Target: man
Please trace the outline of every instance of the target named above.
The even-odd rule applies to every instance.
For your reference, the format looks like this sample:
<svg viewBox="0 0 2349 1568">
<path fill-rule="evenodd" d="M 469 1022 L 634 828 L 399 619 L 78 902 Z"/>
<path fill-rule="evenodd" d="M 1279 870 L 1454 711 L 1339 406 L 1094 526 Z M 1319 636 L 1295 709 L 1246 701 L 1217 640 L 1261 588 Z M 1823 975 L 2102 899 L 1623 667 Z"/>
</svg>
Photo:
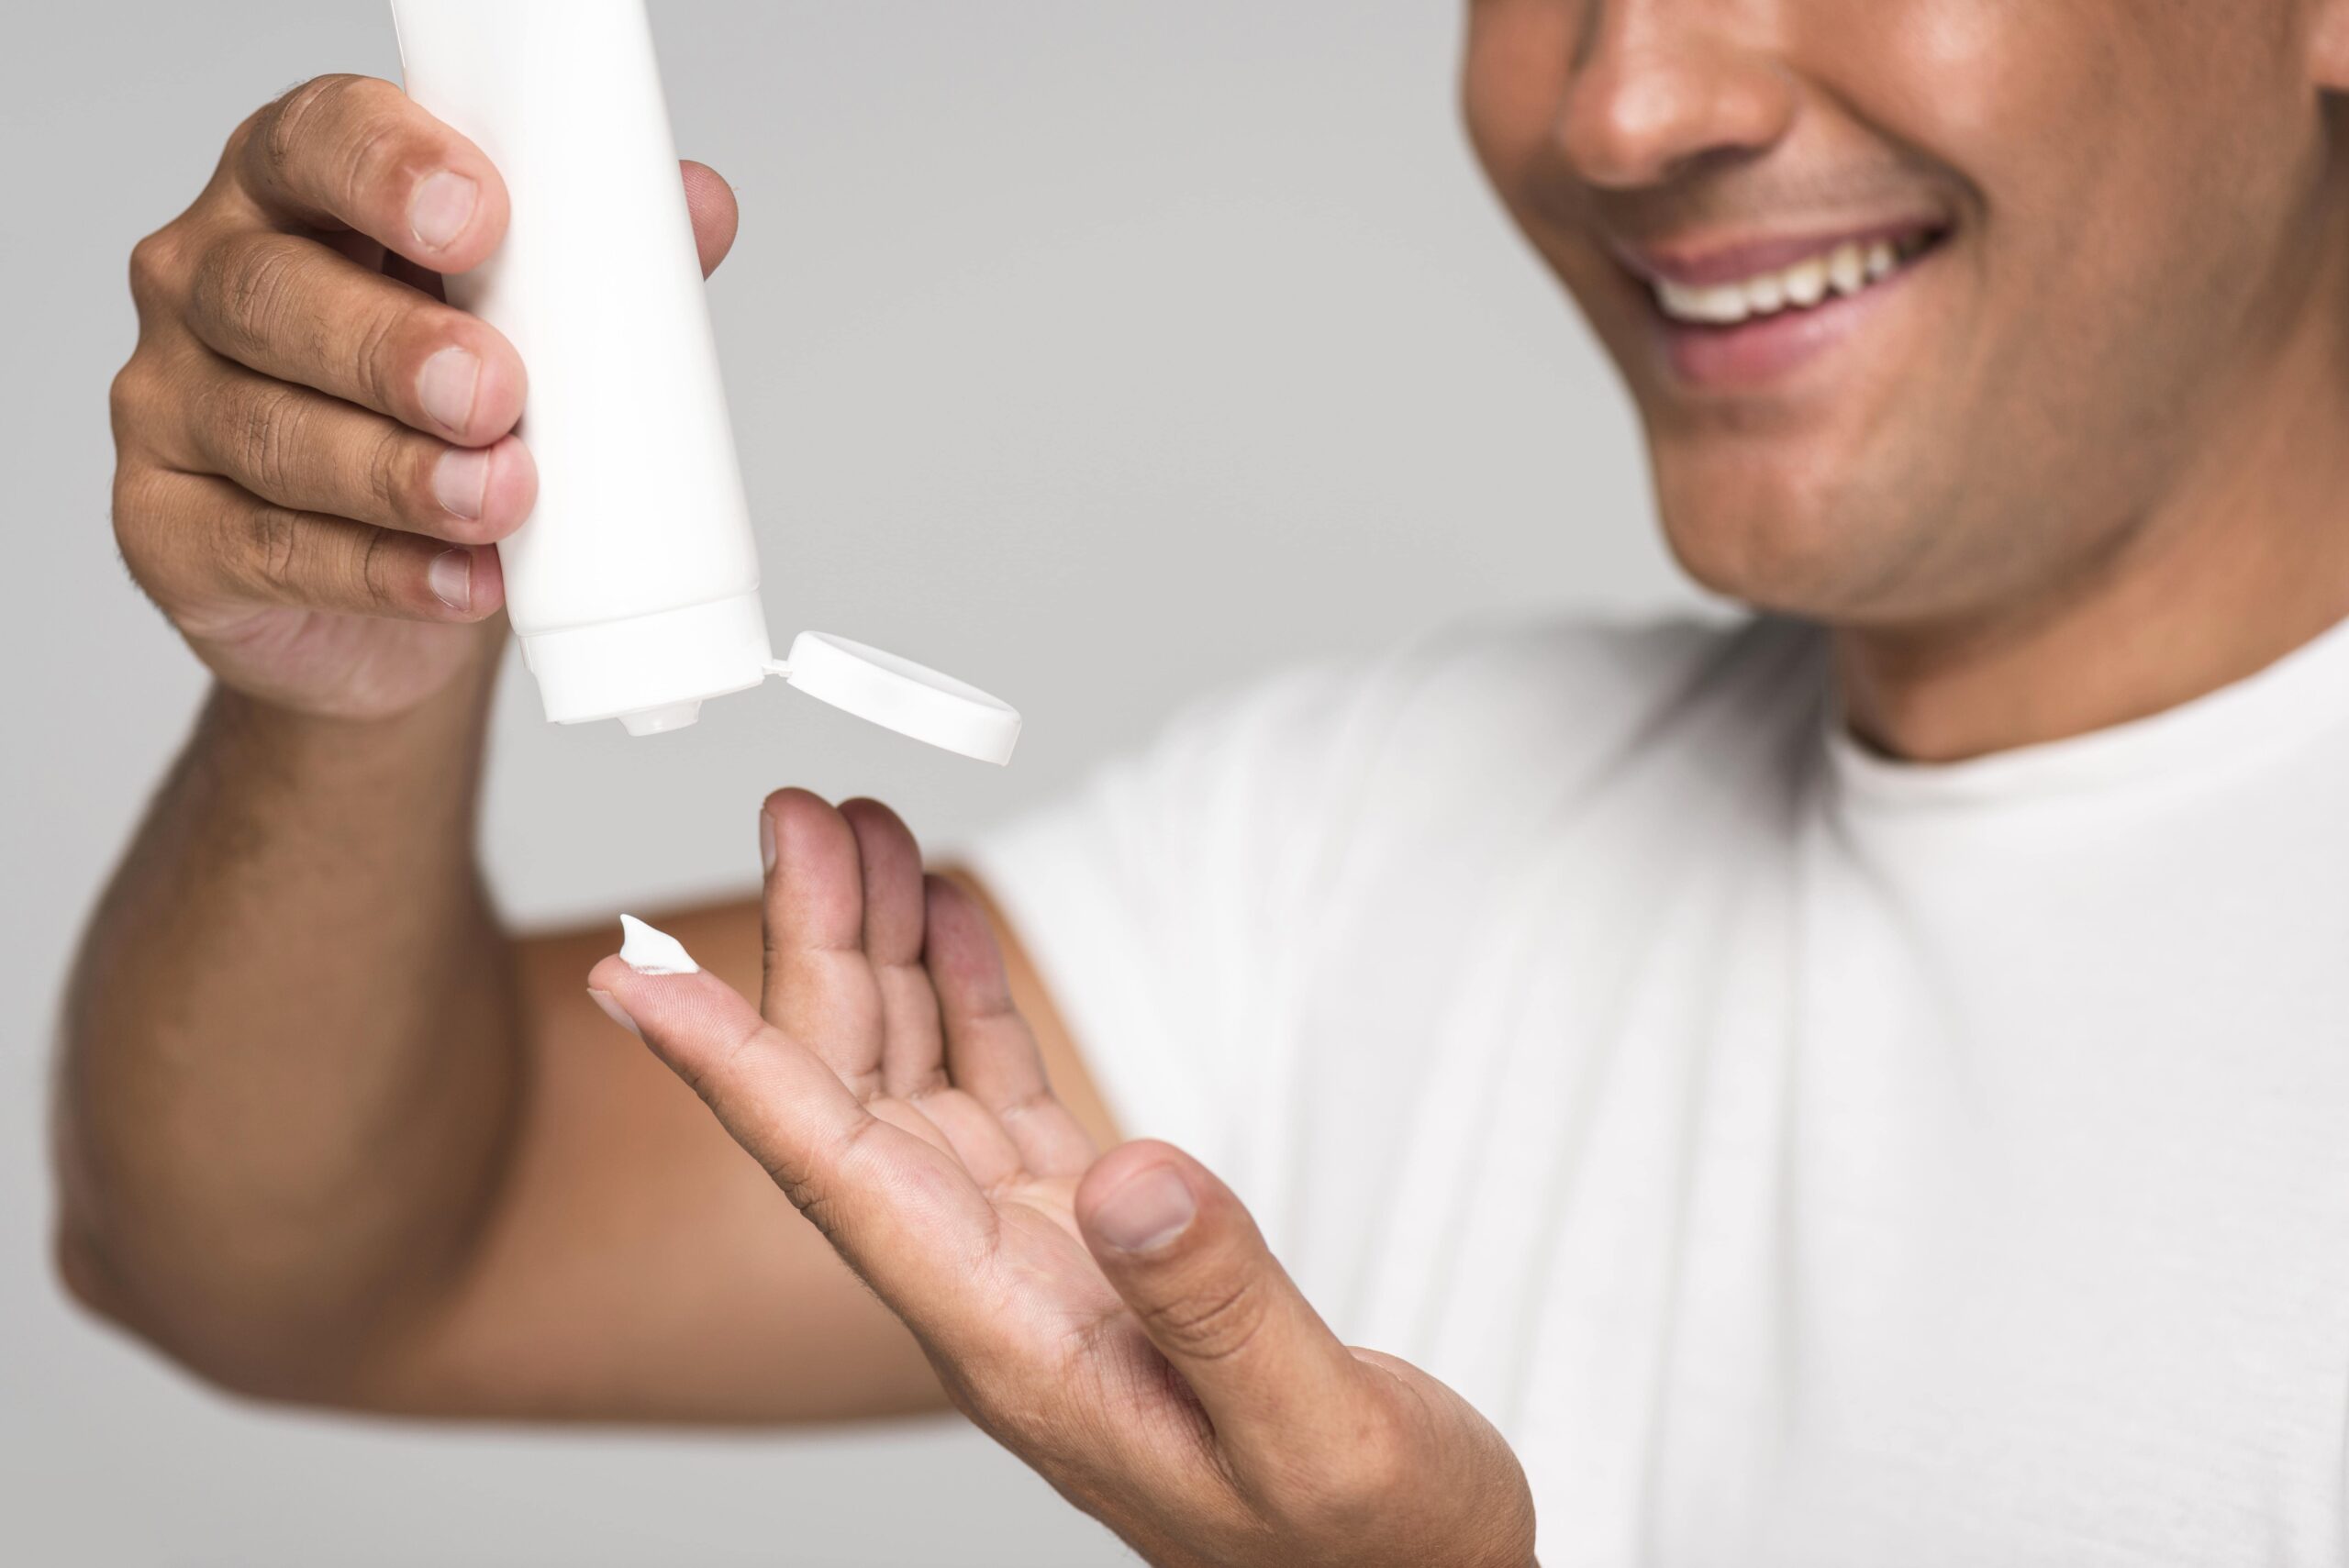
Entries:
<svg viewBox="0 0 2349 1568">
<path fill-rule="evenodd" d="M 468 839 L 500 589 L 493 551 L 531 499 L 512 349 L 429 292 L 497 244 L 504 197 L 483 155 L 377 82 L 312 82 L 239 127 L 211 187 L 133 258 L 143 336 L 117 385 L 117 527 L 130 565 L 219 683 L 95 924 L 73 989 L 61 1112 L 61 1266 L 80 1296 L 221 1384 L 270 1397 L 440 1415 L 773 1422 L 956 1404 L 1157 1563 L 1556 1563 L 2337 1562 L 2349 1547 L 2349 0 L 1475 0 L 1463 77 L 1467 126 L 1500 196 L 1609 346 L 1644 420 L 1664 526 L 1691 573 L 1766 613 L 1733 632 L 1526 628 L 1433 638 L 1370 670 L 1308 670 L 1189 716 L 1152 751 L 925 882 L 911 835 L 883 807 L 783 792 L 763 806 L 764 949 L 747 906 L 666 921 L 682 948 L 507 937 L 482 899 Z M 707 263 L 733 231 L 725 187 L 686 167 Z M 1113 1121 L 1175 1137 L 1109 1149 Z"/>
</svg>

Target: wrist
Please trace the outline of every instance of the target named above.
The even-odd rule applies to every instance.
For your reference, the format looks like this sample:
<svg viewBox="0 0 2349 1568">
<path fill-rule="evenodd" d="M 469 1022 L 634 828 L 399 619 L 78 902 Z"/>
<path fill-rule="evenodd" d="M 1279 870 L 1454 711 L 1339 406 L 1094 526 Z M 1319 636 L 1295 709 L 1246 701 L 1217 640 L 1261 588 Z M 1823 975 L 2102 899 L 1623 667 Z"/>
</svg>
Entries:
<svg viewBox="0 0 2349 1568">
<path fill-rule="evenodd" d="M 203 728 L 238 746 L 293 767 L 324 767 L 373 773 L 408 762 L 430 762 L 464 755 L 476 747 L 494 692 L 504 638 L 484 639 L 479 656 L 470 660 L 439 688 L 395 710 L 367 714 L 342 714 L 290 703 L 217 677 L 204 711 Z"/>
<path fill-rule="evenodd" d="M 316 714 L 216 683 L 180 766 L 186 795 L 220 822 L 242 825 L 246 847 L 263 840 L 308 855 L 408 860 L 471 863 L 492 683 L 485 670 L 395 714 L 363 718 Z"/>
<path fill-rule="evenodd" d="M 374 724 L 479 698 L 495 680 L 509 627 L 505 615 L 496 612 L 471 624 L 427 625 L 384 617 L 332 616 L 311 610 L 270 608 L 244 614 L 232 621 L 200 628 L 175 615 L 173 625 L 220 686 L 267 715 Z"/>
</svg>

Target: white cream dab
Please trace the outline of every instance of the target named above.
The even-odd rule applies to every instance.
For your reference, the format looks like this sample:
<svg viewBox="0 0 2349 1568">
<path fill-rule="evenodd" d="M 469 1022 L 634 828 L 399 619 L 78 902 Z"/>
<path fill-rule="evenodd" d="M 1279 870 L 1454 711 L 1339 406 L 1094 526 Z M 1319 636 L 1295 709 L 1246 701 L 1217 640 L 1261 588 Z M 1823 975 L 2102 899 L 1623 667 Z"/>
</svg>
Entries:
<svg viewBox="0 0 2349 1568">
<path fill-rule="evenodd" d="M 618 957 L 632 969 L 640 973 L 658 975 L 699 973 L 699 966 L 674 938 L 632 916 L 621 914 L 624 940 Z"/>
</svg>

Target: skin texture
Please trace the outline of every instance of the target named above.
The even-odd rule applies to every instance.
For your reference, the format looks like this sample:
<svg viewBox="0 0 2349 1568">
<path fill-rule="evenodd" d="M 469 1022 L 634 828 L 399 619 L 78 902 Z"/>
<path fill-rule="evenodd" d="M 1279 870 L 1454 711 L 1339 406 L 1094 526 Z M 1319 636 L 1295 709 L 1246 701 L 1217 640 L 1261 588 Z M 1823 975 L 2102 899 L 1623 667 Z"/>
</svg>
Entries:
<svg viewBox="0 0 2349 1568">
<path fill-rule="evenodd" d="M 302 714 L 349 718 L 388 717 L 448 685 L 482 641 L 462 628 L 496 615 L 504 599 L 492 544 L 519 525 L 535 499 L 535 468 L 512 430 L 528 383 L 517 352 L 491 327 L 442 303 L 436 271 L 466 271 L 494 250 L 507 217 L 504 187 L 486 158 L 454 132 L 398 113 L 388 83 L 340 76 L 306 83 L 238 128 L 211 182 L 188 211 L 134 249 L 129 274 L 141 330 L 110 392 L 118 456 L 114 502 L 117 542 L 133 574 L 227 686 Z M 459 220 L 443 243 L 423 243 L 417 228 L 442 228 Z M 418 202 L 419 187 L 437 173 L 436 202 Z"/>
<path fill-rule="evenodd" d="M 836 810 L 801 791 L 768 800 L 764 985 L 757 1007 L 713 974 L 640 974 L 614 955 L 588 976 L 596 995 L 705 1099 L 718 1121 L 913 1331 L 958 1407 L 1157 1564 L 1526 1564 L 1532 1552 L 1532 1510 L 1524 1478 L 1497 1431 L 1454 1394 L 1403 1362 L 1343 1347 L 1297 1292 L 1230 1191 L 1179 1150 L 1141 1140 L 1097 1157 L 1097 1141 L 1050 1091 L 1035 1040 L 1014 1005 L 984 906 L 949 880 L 924 877 L 914 838 L 885 806 L 862 800 Z"/>
<path fill-rule="evenodd" d="M 305 83 L 239 126 L 196 203 L 139 246 L 130 267 L 139 342 L 115 383 L 117 533 L 128 565 L 218 676 L 218 686 L 101 902 L 69 987 L 57 1110 L 61 1270 L 75 1294 L 217 1384 L 250 1395 L 404 1411 L 641 1419 L 805 1419 L 935 1407 L 942 1399 L 911 1340 L 672 1081 L 587 1006 L 576 979 L 607 942 L 510 937 L 481 890 L 473 847 L 484 719 L 502 631 L 494 553 L 464 542 L 503 537 L 526 516 L 534 482 L 527 451 L 509 435 L 525 373 L 493 330 L 442 304 L 433 266 L 468 267 L 495 249 L 506 216 L 502 190 L 480 152 L 382 82 L 341 76 Z M 707 169 L 683 169 L 705 267 L 722 258 L 736 228 L 731 191 Z M 687 924 L 720 973 L 756 974 L 757 918 L 743 906 Z M 470 416 L 449 426 L 425 406 L 425 367 L 454 348 L 481 360 Z M 415 199 L 437 173 L 475 180 L 444 245 L 417 241 Z M 485 453 L 473 520 L 439 505 L 438 464 Z M 455 548 L 472 567 L 469 607 L 454 611 L 430 591 L 430 564 Z"/>
<path fill-rule="evenodd" d="M 978 890 L 920 883 L 911 837 L 879 806 L 782 794 L 763 809 L 780 857 L 759 917 L 740 905 L 663 919 L 709 973 L 651 979 L 608 960 L 609 931 L 517 940 L 481 895 L 469 840 L 499 601 L 492 543 L 528 513 L 529 457 L 510 433 L 528 374 L 493 331 L 441 305 L 432 273 L 489 254 L 505 217 L 494 170 L 384 83 L 333 77 L 298 88 L 239 128 L 207 191 L 133 257 L 140 344 L 115 385 L 117 537 L 134 574 L 219 677 L 216 695 L 106 895 L 73 981 L 60 1086 L 61 1265 L 78 1296 L 210 1379 L 260 1396 L 434 1415 L 707 1421 L 816 1418 L 956 1404 L 1159 1563 L 1341 1562 L 1523 1562 L 1532 1527 L 1514 1459 L 1474 1413 L 1414 1368 L 1335 1344 L 1222 1185 L 1177 1151 L 1114 1138 L 1051 1002 Z M 1471 0 L 1462 76 L 1466 126 L 1497 193 L 1613 355 L 1646 428 L 1664 524 L 1682 562 L 1715 589 L 1833 627 L 1846 711 L 1887 751 L 1949 759 L 2078 733 L 2172 706 L 2257 669 L 2349 613 L 2349 206 L 2338 91 L 2349 78 L 2347 0 Z M 1799 367 L 1731 388 L 1691 378 L 1634 265 L 1887 223 L 1928 226 L 1939 244 Z M 1158 1249 L 1115 1243 L 1114 1200 L 1153 1175 L 1177 1184 L 1193 1218 Z M 706 265 L 732 237 L 731 193 L 686 166 Z M 578 984 L 587 969 L 651 1050 L 611 1025 Z"/>
<path fill-rule="evenodd" d="M 1463 77 L 1466 125 L 1496 189 L 1616 361 L 1645 426 L 1664 527 L 1690 573 L 1724 595 L 1836 626 L 1848 706 L 1865 733 L 1896 755 L 1944 760 L 2080 732 L 2166 707 L 2259 668 L 2349 612 L 2349 530 L 2340 528 L 2349 375 L 2349 192 L 2334 91 L 2349 77 L 2340 5 L 2297 0 L 1473 0 Z M 1665 362 L 1647 288 L 1617 258 L 1626 247 L 1700 252 L 1758 239 L 1838 233 L 1916 215 L 1947 227 L 1948 237 L 1847 341 L 1773 385 L 1730 395 L 1684 384 Z"/>
</svg>

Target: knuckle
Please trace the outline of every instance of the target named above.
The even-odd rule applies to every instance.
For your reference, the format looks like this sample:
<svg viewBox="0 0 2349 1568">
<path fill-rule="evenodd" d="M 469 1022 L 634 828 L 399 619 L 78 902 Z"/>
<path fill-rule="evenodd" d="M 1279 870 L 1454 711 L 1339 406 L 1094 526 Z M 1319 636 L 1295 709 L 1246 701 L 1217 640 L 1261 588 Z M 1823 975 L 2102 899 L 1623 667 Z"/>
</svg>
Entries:
<svg viewBox="0 0 2349 1568">
<path fill-rule="evenodd" d="M 260 135 L 263 127 L 276 111 L 284 95 L 278 99 L 265 102 L 251 110 L 234 128 L 227 139 L 222 161 L 225 168 L 250 158 L 254 139 Z"/>
<path fill-rule="evenodd" d="M 338 172 L 345 202 L 356 212 L 375 189 L 397 172 L 405 157 L 407 139 L 404 128 L 393 114 L 377 112 L 367 115 L 351 125 L 346 140 L 338 150 Z"/>
<path fill-rule="evenodd" d="M 352 217 L 371 206 L 378 186 L 402 165 L 409 141 L 411 105 L 405 95 L 379 78 L 351 73 L 336 73 L 315 78 L 291 90 L 273 106 L 262 130 L 262 158 L 275 180 L 290 183 L 297 162 L 308 161 L 308 184 L 341 205 L 343 216 Z"/>
<path fill-rule="evenodd" d="M 363 461 L 363 481 L 369 499 L 383 516 L 415 517 L 425 511 L 422 498 L 428 481 L 417 473 L 410 442 L 399 427 L 386 425 L 378 429 Z"/>
<path fill-rule="evenodd" d="M 208 250 L 198 263 L 191 296 L 191 307 L 201 318 L 215 323 L 226 339 L 225 349 L 239 357 L 272 348 L 283 335 L 293 299 L 299 240 L 271 233 L 217 246 Z"/>
<path fill-rule="evenodd" d="M 157 308 L 172 292 L 182 269 L 182 241 L 175 226 L 167 225 L 136 241 L 129 254 L 128 279 L 133 301 L 142 314 Z"/>
<path fill-rule="evenodd" d="M 229 417 L 224 411 L 232 401 L 237 382 L 229 375 L 216 373 L 197 376 L 182 395 L 181 419 L 200 456 L 209 462 L 220 463 L 222 444 L 218 433 L 229 425 Z"/>
<path fill-rule="evenodd" d="M 1047 1467 L 1065 1470 L 1069 1455 L 1105 1449 L 1113 1434 L 1094 1430 L 1099 1415 L 1070 1401 L 1055 1386 L 1040 1383 L 1027 1364 L 996 1361 L 963 1368 L 966 1385 L 961 1396 L 969 1401 L 963 1412 L 1005 1447 L 1034 1462 L 1057 1459 L 1063 1462 Z"/>
<path fill-rule="evenodd" d="M 779 1146 L 763 1146 L 754 1151 L 763 1169 L 805 1217 L 836 1247 L 841 1243 L 846 1215 L 834 1195 L 842 1185 L 854 1182 L 848 1169 L 863 1156 L 869 1139 L 885 1124 L 869 1115 L 856 1118 L 827 1148 L 811 1155 Z"/>
<path fill-rule="evenodd" d="M 293 596 L 298 585 L 305 561 L 303 532 L 297 514 L 272 505 L 250 507 L 246 521 L 248 558 L 258 579 L 268 589 L 282 596 Z"/>
<path fill-rule="evenodd" d="M 1203 1361 L 1225 1360 L 1244 1351 L 1263 1328 L 1266 1311 L 1264 1290 L 1252 1277 L 1244 1277 L 1151 1307 L 1141 1315 L 1145 1326 L 1154 1337 L 1176 1346 L 1192 1358 Z"/>
<path fill-rule="evenodd" d="M 256 150 L 268 169 L 282 176 L 319 133 L 318 126 L 331 121 L 336 106 L 343 102 L 354 83 L 366 79 L 348 73 L 329 73 L 309 79 L 284 93 L 263 111 L 258 129 Z"/>
<path fill-rule="evenodd" d="M 1039 1380 L 1016 1349 L 989 1342 L 987 1348 L 999 1353 L 968 1358 L 961 1367 L 966 1392 L 977 1408 L 984 1411 L 989 1422 L 1016 1439 L 1022 1451 L 1031 1451 L 1052 1438 L 1066 1420 L 1058 1405 L 1058 1386 L 1049 1381 Z M 1014 1353 L 1000 1353 L 1009 1348 Z"/>
<path fill-rule="evenodd" d="M 401 305 L 387 305 L 373 311 L 351 341 L 349 373 L 356 385 L 363 388 L 374 406 L 387 410 L 401 406 L 395 392 L 400 378 L 395 367 L 401 358 L 401 346 L 406 335 L 404 329 L 411 318 L 409 311 Z"/>
<path fill-rule="evenodd" d="M 301 466 L 298 454 L 308 419 L 308 400 L 295 389 L 278 383 L 257 389 L 248 389 L 233 417 L 237 427 L 232 438 L 250 486 L 263 494 L 282 498 L 289 492 Z"/>
<path fill-rule="evenodd" d="M 358 554 L 356 568 L 357 584 L 365 602 L 377 609 L 389 609 L 398 601 L 392 571 L 395 557 L 390 547 L 391 535 L 383 528 L 369 528 Z"/>
<path fill-rule="evenodd" d="M 137 426 L 151 397 L 153 374 L 143 356 L 135 353 L 115 374 L 108 385 L 108 406 L 110 425 L 118 448 Z"/>
<path fill-rule="evenodd" d="M 840 1218 L 836 1209 L 824 1194 L 795 1168 L 772 1160 L 762 1160 L 762 1164 L 773 1181 L 805 1218 L 830 1243 L 837 1247 L 840 1234 Z"/>
<path fill-rule="evenodd" d="M 152 520 L 158 509 L 158 474 L 141 463 L 125 463 L 118 466 L 112 484 L 110 518 L 117 547 L 135 578 L 141 576 L 143 559 Z"/>
</svg>

